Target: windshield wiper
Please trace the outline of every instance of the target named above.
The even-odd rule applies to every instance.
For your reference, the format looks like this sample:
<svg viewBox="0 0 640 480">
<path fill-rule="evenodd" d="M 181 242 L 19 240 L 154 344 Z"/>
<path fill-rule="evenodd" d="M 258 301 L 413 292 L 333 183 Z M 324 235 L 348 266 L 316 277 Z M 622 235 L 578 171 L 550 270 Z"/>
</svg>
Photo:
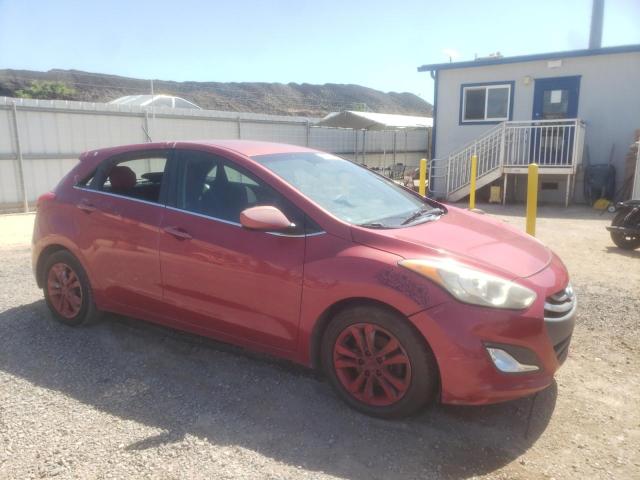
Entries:
<svg viewBox="0 0 640 480">
<path fill-rule="evenodd" d="M 382 229 L 387 228 L 386 226 L 379 222 L 370 222 L 368 223 L 364 223 L 358 224 L 358 226 L 367 228 Z"/>
<path fill-rule="evenodd" d="M 413 222 L 419 218 L 423 216 L 430 215 L 428 216 L 434 215 L 438 215 L 443 213 L 442 209 L 438 208 L 431 208 L 427 209 L 421 208 L 413 213 L 406 219 L 400 225 L 406 225 Z"/>
</svg>

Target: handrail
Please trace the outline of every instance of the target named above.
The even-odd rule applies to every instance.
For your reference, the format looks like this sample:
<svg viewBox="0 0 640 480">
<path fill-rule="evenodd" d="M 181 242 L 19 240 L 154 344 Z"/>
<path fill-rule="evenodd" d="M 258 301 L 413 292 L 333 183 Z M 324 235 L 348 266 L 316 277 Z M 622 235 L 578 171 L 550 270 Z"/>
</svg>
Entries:
<svg viewBox="0 0 640 480">
<path fill-rule="evenodd" d="M 570 167 L 574 173 L 582 157 L 584 138 L 585 122 L 577 118 L 572 119 L 528 120 L 506 121 L 496 125 L 477 138 L 451 153 L 445 158 L 432 160 L 432 172 L 434 179 L 446 179 L 446 187 L 439 186 L 439 192 L 434 192 L 434 182 L 430 182 L 430 191 L 447 197 L 453 193 L 470 185 L 470 159 L 472 154 L 478 154 L 478 172 L 476 178 L 480 179 L 499 169 L 501 173 L 505 167 L 526 166 L 531 163 L 537 163 L 542 167 Z"/>
<path fill-rule="evenodd" d="M 487 136 L 491 135 L 494 131 L 501 127 L 503 122 L 501 123 L 496 125 L 487 131 L 485 132 L 479 137 L 469 142 L 456 150 L 450 154 L 449 155 L 449 156 L 454 155 L 459 152 L 473 145 L 479 141 Z"/>
</svg>

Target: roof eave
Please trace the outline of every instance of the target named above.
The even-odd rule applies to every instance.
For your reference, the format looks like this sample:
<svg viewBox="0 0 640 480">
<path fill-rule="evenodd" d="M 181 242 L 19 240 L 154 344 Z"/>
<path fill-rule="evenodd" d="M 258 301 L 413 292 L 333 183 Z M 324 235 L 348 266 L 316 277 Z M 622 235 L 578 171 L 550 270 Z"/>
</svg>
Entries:
<svg viewBox="0 0 640 480">
<path fill-rule="evenodd" d="M 595 49 L 584 49 L 578 50 L 537 54 L 498 58 L 490 58 L 468 61 L 451 63 L 429 64 L 421 66 L 417 68 L 417 72 L 426 72 L 449 69 L 468 68 L 515 63 L 519 63 L 532 61 L 549 60 L 563 58 L 589 56 L 635 52 L 640 52 L 640 44 L 628 45 Z"/>
</svg>

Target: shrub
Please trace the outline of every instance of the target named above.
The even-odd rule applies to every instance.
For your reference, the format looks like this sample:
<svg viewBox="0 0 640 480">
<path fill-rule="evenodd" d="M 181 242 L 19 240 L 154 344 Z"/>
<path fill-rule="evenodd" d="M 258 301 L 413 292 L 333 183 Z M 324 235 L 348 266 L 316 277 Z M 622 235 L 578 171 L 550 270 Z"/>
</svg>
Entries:
<svg viewBox="0 0 640 480">
<path fill-rule="evenodd" d="M 73 99 L 76 92 L 74 88 L 70 87 L 63 82 L 55 81 L 33 81 L 29 87 L 15 91 L 16 96 L 20 98 L 47 99 L 62 99 L 66 100 Z"/>
</svg>

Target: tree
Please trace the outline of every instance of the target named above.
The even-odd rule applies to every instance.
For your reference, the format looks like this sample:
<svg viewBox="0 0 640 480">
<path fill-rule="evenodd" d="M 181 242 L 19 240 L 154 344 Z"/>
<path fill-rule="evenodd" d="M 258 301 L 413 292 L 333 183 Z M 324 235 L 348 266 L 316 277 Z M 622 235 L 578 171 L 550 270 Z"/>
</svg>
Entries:
<svg viewBox="0 0 640 480">
<path fill-rule="evenodd" d="M 352 106 L 352 110 L 355 111 L 361 112 L 365 112 L 369 111 L 368 105 L 366 103 L 362 102 L 357 102 L 359 103 L 353 103 Z"/>
<path fill-rule="evenodd" d="M 64 82 L 54 81 L 33 81 L 29 87 L 15 91 L 17 97 L 22 98 L 45 99 L 62 99 L 66 100 L 73 99 L 76 93 L 75 89 L 66 85 Z"/>
</svg>

